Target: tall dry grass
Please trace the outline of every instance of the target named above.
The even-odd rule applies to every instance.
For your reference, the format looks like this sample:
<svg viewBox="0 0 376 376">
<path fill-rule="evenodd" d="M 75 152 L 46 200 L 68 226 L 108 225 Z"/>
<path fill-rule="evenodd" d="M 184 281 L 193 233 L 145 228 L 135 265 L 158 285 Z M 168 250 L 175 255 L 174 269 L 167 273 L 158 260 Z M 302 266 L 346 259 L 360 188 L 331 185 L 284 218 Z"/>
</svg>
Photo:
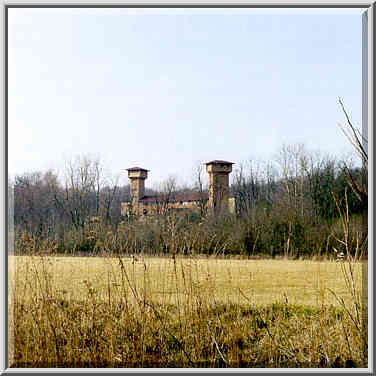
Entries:
<svg viewBox="0 0 376 376">
<path fill-rule="evenodd" d="M 158 258 L 142 257 L 112 258 L 79 258 L 42 256 L 16 257 L 11 259 L 12 299 L 14 334 L 14 349 L 12 363 L 14 367 L 333 367 L 366 366 L 367 362 L 362 351 L 362 338 L 351 321 L 346 311 L 329 291 L 330 289 L 343 298 L 347 307 L 352 298 L 341 280 L 341 263 L 304 261 L 201 258 Z M 355 265 L 355 278 L 361 278 L 360 267 Z"/>
</svg>

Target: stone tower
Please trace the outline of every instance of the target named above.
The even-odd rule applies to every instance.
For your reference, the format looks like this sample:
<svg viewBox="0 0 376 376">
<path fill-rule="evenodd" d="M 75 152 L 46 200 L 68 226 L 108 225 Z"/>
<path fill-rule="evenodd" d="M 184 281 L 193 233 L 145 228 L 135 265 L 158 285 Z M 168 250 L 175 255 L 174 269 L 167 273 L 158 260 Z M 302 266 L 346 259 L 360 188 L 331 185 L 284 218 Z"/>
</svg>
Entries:
<svg viewBox="0 0 376 376">
<path fill-rule="evenodd" d="M 213 161 L 206 163 L 206 169 L 209 176 L 209 197 L 208 204 L 209 208 L 213 210 L 214 214 L 218 214 L 229 209 L 228 203 L 229 199 L 229 175 L 232 171 L 232 166 L 234 163 L 226 161 L 220 160 L 213 160 Z"/>
<path fill-rule="evenodd" d="M 128 172 L 128 176 L 130 180 L 130 190 L 131 198 L 133 203 L 137 204 L 140 199 L 145 196 L 145 179 L 147 179 L 147 176 L 148 170 L 142 168 L 136 167 L 131 168 L 127 169 Z"/>
</svg>

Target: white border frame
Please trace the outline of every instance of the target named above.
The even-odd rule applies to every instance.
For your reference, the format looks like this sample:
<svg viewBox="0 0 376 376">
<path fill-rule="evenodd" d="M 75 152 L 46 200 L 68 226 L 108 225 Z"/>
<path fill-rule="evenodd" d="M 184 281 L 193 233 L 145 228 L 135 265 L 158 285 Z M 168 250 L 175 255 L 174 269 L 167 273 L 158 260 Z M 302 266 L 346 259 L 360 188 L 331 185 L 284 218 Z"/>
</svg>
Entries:
<svg viewBox="0 0 376 376">
<path fill-rule="evenodd" d="M 262 7 L 295 8 L 368 8 L 365 12 L 368 18 L 367 33 L 367 81 L 364 86 L 367 102 L 363 111 L 363 120 L 367 122 L 369 143 L 368 151 L 369 159 L 373 168 L 373 146 L 374 134 L 373 129 L 374 71 L 373 60 L 374 55 L 373 40 L 374 31 L 375 3 L 371 1 L 333 0 L 329 2 L 324 0 L 314 1 L 273 1 L 269 0 L 253 2 L 248 0 L 224 1 L 207 0 L 203 2 L 195 0 L 189 1 L 168 1 L 161 2 L 157 0 L 142 1 L 130 1 L 114 0 L 107 2 L 82 1 L 78 2 L 69 0 L 56 2 L 43 0 L 37 2 L 12 0 L 6 1 L 0 0 L 3 24 L 2 51 L 5 57 L 1 60 L 3 89 L 2 112 L 3 116 L 2 141 L 3 150 L 1 168 L 1 173 L 3 180 L 0 188 L 2 215 L 1 237 L 4 246 L 3 259 L 3 269 L 4 283 L 0 291 L 1 301 L 7 303 L 8 292 L 7 287 L 7 266 L 8 234 L 6 228 L 8 224 L 7 211 L 8 207 L 7 198 L 7 138 L 6 119 L 6 86 L 7 80 L 5 59 L 7 55 L 5 38 L 7 34 L 5 30 L 6 6 L 47 7 L 69 7 L 73 6 L 112 7 L 128 6 L 139 7 L 171 7 L 175 6 L 182 7 L 237 7 L 235 6 L 258 8 Z M 204 369 L 200 368 L 196 369 L 177 368 L 173 369 L 130 369 L 72 368 L 58 369 L 50 368 L 46 369 L 40 368 L 30 369 L 8 368 L 7 334 L 8 322 L 7 307 L 3 310 L 0 331 L 1 336 L 4 340 L 0 342 L 0 372 L 5 373 L 64 373 L 68 374 L 77 373 L 193 373 L 201 372 L 210 373 L 344 373 L 373 373 L 374 360 L 372 356 L 374 345 L 373 326 L 373 280 L 372 267 L 374 263 L 373 250 L 373 199 L 374 191 L 372 167 L 369 171 L 369 202 L 368 225 L 371 236 L 369 236 L 368 291 L 372 291 L 372 294 L 368 295 L 369 302 L 368 311 L 368 357 L 369 361 L 368 368 L 353 369 L 312 369 L 302 368 L 280 369 Z"/>
</svg>

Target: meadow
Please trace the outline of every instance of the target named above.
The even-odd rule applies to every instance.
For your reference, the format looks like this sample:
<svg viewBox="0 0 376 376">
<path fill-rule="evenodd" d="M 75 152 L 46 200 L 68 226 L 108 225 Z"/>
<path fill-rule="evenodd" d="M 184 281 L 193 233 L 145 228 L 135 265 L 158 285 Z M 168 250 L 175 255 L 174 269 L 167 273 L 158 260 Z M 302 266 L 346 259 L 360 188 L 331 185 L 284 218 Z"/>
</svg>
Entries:
<svg viewBox="0 0 376 376">
<path fill-rule="evenodd" d="M 367 344 L 362 313 L 362 263 L 277 259 L 250 259 L 242 257 L 127 257 L 99 257 L 35 256 L 9 256 L 10 353 L 12 367 L 257 367 L 367 367 Z"/>
</svg>

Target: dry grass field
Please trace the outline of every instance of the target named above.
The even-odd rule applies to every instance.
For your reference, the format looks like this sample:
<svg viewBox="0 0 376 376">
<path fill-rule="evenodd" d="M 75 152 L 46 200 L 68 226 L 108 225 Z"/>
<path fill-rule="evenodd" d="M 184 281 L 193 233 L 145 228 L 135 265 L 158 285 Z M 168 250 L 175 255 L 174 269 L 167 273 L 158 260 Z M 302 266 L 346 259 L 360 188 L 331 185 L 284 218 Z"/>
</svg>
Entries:
<svg viewBox="0 0 376 376">
<path fill-rule="evenodd" d="M 238 304 L 245 303 L 244 294 L 255 306 L 262 306 L 276 302 L 285 302 L 286 296 L 289 303 L 307 306 L 338 305 L 338 301 L 329 290 L 330 289 L 350 304 L 351 296 L 344 282 L 340 263 L 332 262 L 277 260 L 262 260 L 203 258 L 182 258 L 178 259 L 154 257 L 136 258 L 121 258 L 131 283 L 140 291 L 146 291 L 147 299 L 156 302 L 173 304 L 186 299 L 195 288 L 199 294 L 219 303 L 231 303 Z M 87 295 L 87 283 L 91 285 L 99 299 L 107 302 L 109 298 L 117 300 L 124 293 L 119 288 L 121 281 L 121 271 L 118 258 L 72 257 L 53 257 L 43 258 L 35 256 L 14 256 L 9 262 L 10 274 L 17 290 L 21 288 L 25 297 L 34 295 L 29 289 L 35 287 L 37 274 L 48 273 L 55 293 L 60 294 L 67 299 L 79 300 Z M 361 264 L 357 264 L 355 278 L 360 294 L 361 282 Z"/>
<path fill-rule="evenodd" d="M 280 260 L 250 260 L 246 259 L 129 257 L 124 258 L 14 256 L 9 259 L 11 338 L 11 364 L 17 367 L 363 367 L 367 364 L 360 308 L 355 303 L 361 293 L 361 264 L 353 264 L 354 293 L 344 279 L 346 263 Z"/>
</svg>

